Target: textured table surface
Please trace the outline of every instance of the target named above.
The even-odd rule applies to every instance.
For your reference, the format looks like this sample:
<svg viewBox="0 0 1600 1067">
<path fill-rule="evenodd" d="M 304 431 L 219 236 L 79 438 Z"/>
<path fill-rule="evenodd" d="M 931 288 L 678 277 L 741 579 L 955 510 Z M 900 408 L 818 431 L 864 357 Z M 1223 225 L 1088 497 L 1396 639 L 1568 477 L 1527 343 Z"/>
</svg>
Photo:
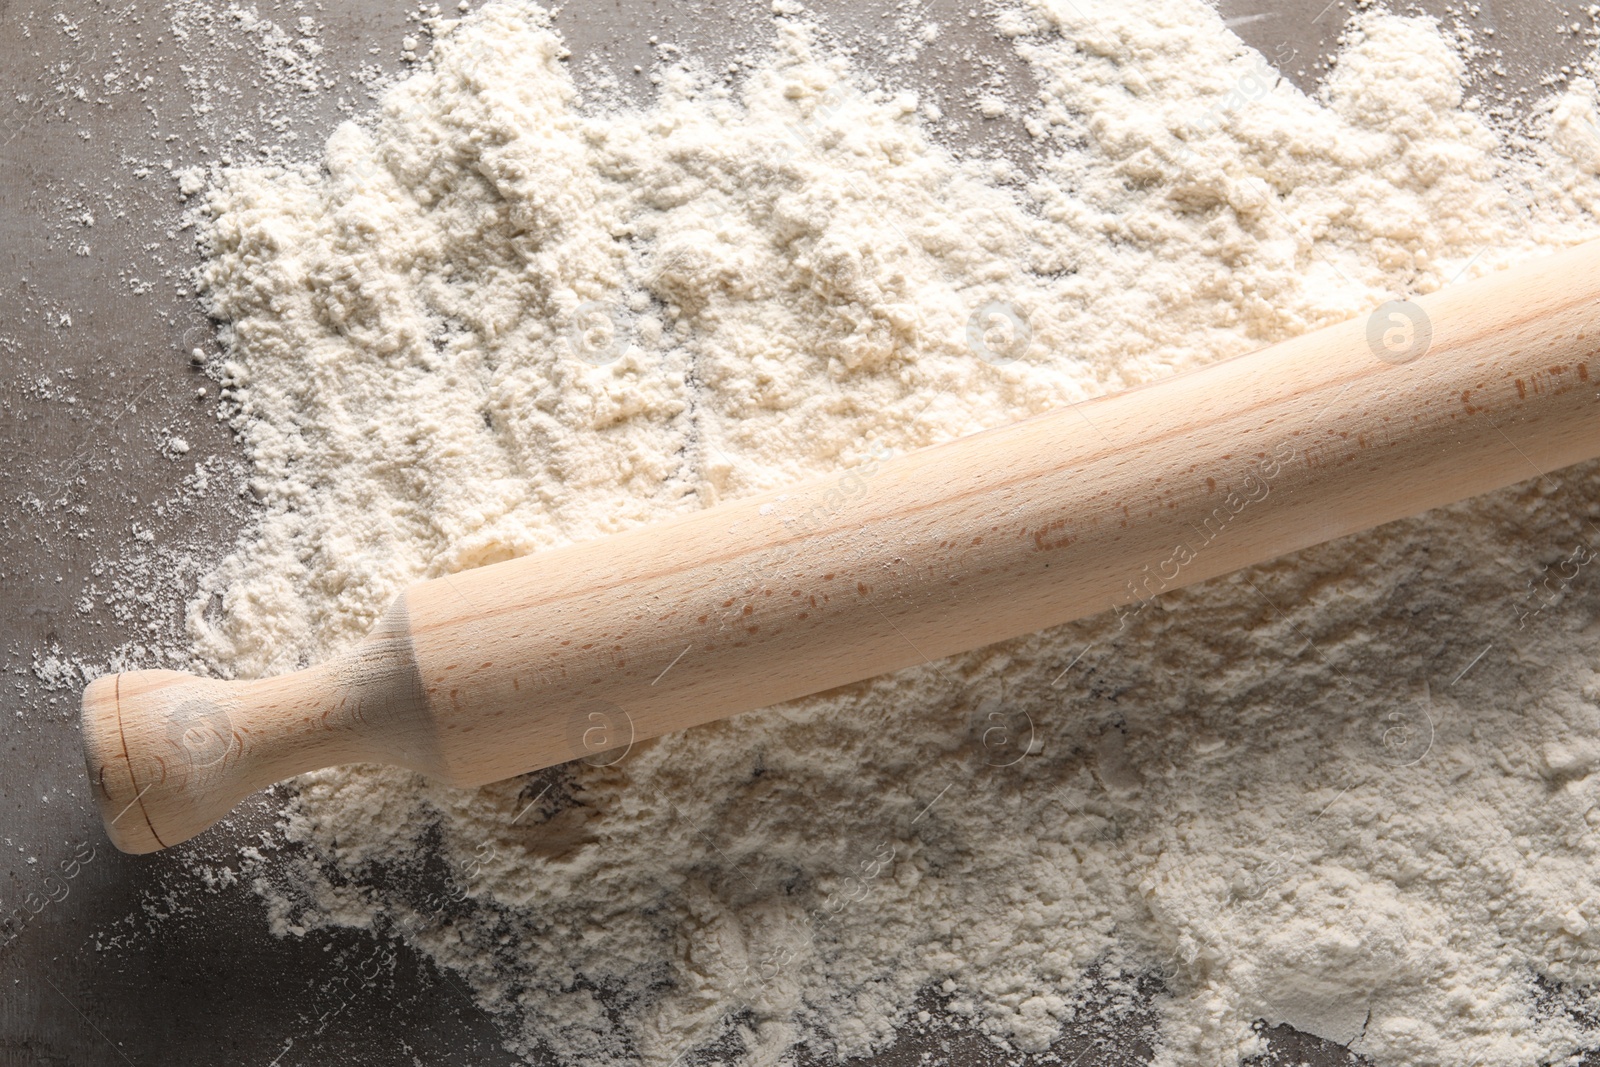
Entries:
<svg viewBox="0 0 1600 1067">
<path fill-rule="evenodd" d="M 76 728 L 77 662 L 99 662 L 130 641 L 173 643 L 192 576 L 217 559 L 248 518 L 240 458 L 215 413 L 215 388 L 188 359 L 191 349 L 213 350 L 212 330 L 183 279 L 197 261 L 170 169 L 255 152 L 244 129 L 279 144 L 290 131 L 307 159 L 345 112 L 370 107 L 370 94 L 350 72 L 400 69 L 407 8 L 374 0 L 340 0 L 316 6 L 324 71 L 343 75 L 334 89 L 307 95 L 283 77 L 264 77 L 260 33 L 207 22 L 202 5 L 177 6 L 191 40 L 172 34 L 173 9 L 153 4 L 0 1 L 0 768 L 0 914 L 26 917 L 0 952 L 0 1064 L 506 1064 L 494 1025 L 458 984 L 421 958 L 402 954 L 383 984 L 343 987 L 334 977 L 374 945 L 355 934 L 277 940 L 247 886 L 207 887 L 194 858 L 121 856 L 106 842 L 85 783 Z M 768 3 L 677 5 L 639 0 L 579 0 L 558 15 L 580 70 L 603 62 L 622 72 L 650 63 L 649 36 L 675 41 L 713 62 L 739 40 L 762 40 Z M 1349 12 L 1324 0 L 1225 0 L 1222 10 L 1237 31 L 1311 88 Z M 1477 18 L 1496 27 L 1507 85 L 1531 86 L 1576 56 L 1578 40 L 1554 32 L 1567 16 L 1555 2 L 1480 2 Z M 928 69 L 950 86 L 998 69 L 1019 80 L 1028 73 L 999 39 L 970 32 L 943 36 Z M 890 1050 L 879 1063 L 993 1062 L 990 1046 L 955 1031 Z M 200 861 L 230 867 L 274 810 L 272 797 L 254 799 L 228 831 L 201 839 Z M 1063 1063 L 1141 1063 L 1148 1050 L 1071 1033 L 1053 1050 Z M 1275 1062 L 1346 1063 L 1345 1051 L 1282 1028 L 1272 1034 Z M 874 30 L 875 6 L 834 0 L 812 5 L 846 40 Z M 965 129 L 974 140 L 1009 149 L 1021 142 L 1017 128 L 974 118 Z M 259 15 L 292 29 L 306 5 L 262 2 Z M 927 17 L 958 23 L 970 3 L 925 0 Z M 228 491 L 184 492 L 197 470 Z"/>
</svg>

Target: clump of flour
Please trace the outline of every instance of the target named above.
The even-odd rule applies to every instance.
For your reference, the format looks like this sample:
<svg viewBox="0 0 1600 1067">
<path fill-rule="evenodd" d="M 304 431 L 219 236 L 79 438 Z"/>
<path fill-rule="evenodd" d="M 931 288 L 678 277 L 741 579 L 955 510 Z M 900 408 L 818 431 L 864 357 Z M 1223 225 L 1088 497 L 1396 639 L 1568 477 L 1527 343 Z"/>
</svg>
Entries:
<svg viewBox="0 0 1600 1067">
<path fill-rule="evenodd" d="M 1027 120 L 1038 156 L 1025 183 L 996 159 L 960 161 L 928 139 L 914 95 L 867 84 L 796 18 L 775 19 L 771 51 L 735 89 L 674 67 L 646 110 L 583 109 L 542 11 L 523 2 L 491 5 L 443 32 L 425 69 L 386 92 L 379 114 L 330 137 L 322 169 L 230 168 L 208 195 L 206 292 L 227 330 L 226 386 L 254 464 L 261 519 L 193 601 L 189 626 L 204 661 L 241 677 L 291 669 L 349 646 L 408 582 L 629 528 L 721 499 L 975 431 L 1241 352 L 1599 234 L 1593 86 L 1582 80 L 1548 109 L 1549 140 L 1513 154 L 1463 101 L 1461 62 L 1430 21 L 1374 14 L 1361 18 L 1319 100 L 1295 91 L 1197 0 L 1041 1 L 1001 16 L 1043 90 Z M 710 1044 L 770 1063 L 801 1042 L 846 1057 L 886 1047 L 926 997 L 1002 1042 L 1039 1051 L 1109 990 L 1132 1012 L 1140 975 L 1158 978 L 1161 1062 L 1232 1062 L 1261 1049 L 1255 1021 L 1288 1022 L 1388 1064 L 1550 1061 L 1596 1044 L 1585 994 L 1600 961 L 1600 776 L 1600 692 L 1590 569 L 1600 477 L 1583 468 L 1171 595 L 1134 617 L 1095 619 L 643 745 L 613 766 L 576 765 L 468 793 L 384 768 L 344 768 L 302 778 L 289 829 L 312 855 L 258 881 L 283 931 L 342 924 L 405 937 L 469 983 L 520 1052 L 544 1046 L 568 1063 L 669 1062 Z M 985 740 L 994 721 L 1009 731 L 1003 760 Z"/>
</svg>

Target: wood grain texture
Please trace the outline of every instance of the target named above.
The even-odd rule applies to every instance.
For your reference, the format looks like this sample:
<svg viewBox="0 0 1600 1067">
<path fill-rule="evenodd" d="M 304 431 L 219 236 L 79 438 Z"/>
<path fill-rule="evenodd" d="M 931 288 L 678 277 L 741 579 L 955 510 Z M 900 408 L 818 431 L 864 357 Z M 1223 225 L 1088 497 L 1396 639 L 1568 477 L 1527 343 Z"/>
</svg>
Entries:
<svg viewBox="0 0 1600 1067">
<path fill-rule="evenodd" d="M 168 672 L 134 672 L 95 681 L 84 694 L 83 729 L 89 768 L 113 840 L 126 851 L 152 851 L 201 832 L 247 794 L 292 774 L 347 761 L 387 761 L 470 786 L 581 757 L 606 759 L 638 741 L 1104 611 L 1137 612 L 1159 593 L 1600 455 L 1600 242 L 1446 290 L 1372 320 L 1362 318 L 1192 373 L 903 456 L 881 457 L 817 482 L 737 501 L 636 531 L 421 583 L 401 595 L 374 636 L 347 657 L 281 678 L 227 684 Z M 1432 331 L 1426 352 L 1404 351 L 1406 318 L 1420 306 Z"/>
</svg>

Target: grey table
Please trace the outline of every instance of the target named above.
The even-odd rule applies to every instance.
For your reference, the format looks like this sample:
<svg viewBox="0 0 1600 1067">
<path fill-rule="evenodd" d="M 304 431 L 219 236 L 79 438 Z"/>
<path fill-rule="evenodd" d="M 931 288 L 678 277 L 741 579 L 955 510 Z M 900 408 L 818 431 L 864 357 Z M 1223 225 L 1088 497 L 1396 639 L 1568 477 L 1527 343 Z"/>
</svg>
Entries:
<svg viewBox="0 0 1600 1067">
<path fill-rule="evenodd" d="M 83 773 L 76 728 L 77 662 L 100 662 L 131 640 L 170 645 L 180 636 L 182 606 L 193 577 L 220 556 L 250 516 L 241 461 L 227 428 L 215 419 L 215 389 L 188 357 L 190 350 L 214 351 L 213 330 L 199 309 L 185 275 L 199 261 L 168 168 L 259 155 L 258 139 L 281 143 L 293 133 L 299 156 L 310 159 L 331 127 L 372 100 L 359 72 L 398 71 L 407 9 L 375 0 L 334 0 L 314 7 L 264 0 L 259 13 L 292 31 L 303 14 L 321 23 L 319 68 L 338 80 L 334 90 L 306 95 L 272 70 L 274 39 L 199 1 L 176 5 L 190 39 L 172 34 L 173 8 L 67 0 L 50 5 L 0 0 L 0 754 L 0 915 L 20 915 L 0 937 L 0 1064 L 507 1064 L 493 1021 L 425 960 L 402 951 L 385 981 L 330 997 L 328 981 L 353 954 L 372 951 L 357 933 L 277 940 L 247 887 L 211 888 L 169 856 L 122 857 L 104 840 Z M 739 42 L 765 38 L 765 1 L 679 6 L 647 0 L 601 0 L 571 5 L 558 16 L 580 72 L 606 65 L 624 73 L 651 63 L 650 35 L 677 42 L 717 63 Z M 1475 22 L 1495 26 L 1503 73 L 1481 72 L 1508 121 L 1517 121 L 1520 92 L 1580 57 L 1581 41 L 1553 30 L 1578 14 L 1548 0 L 1481 1 Z M 1234 28 L 1311 89 L 1349 12 L 1340 0 L 1223 0 Z M 978 22 L 944 36 L 916 73 L 955 88 L 994 76 L 1026 82 L 1027 70 Z M 878 1058 L 882 1064 L 994 1061 L 985 1042 L 937 1029 Z M 201 860 L 232 867 L 282 797 L 255 798 L 228 830 L 201 839 Z M 1063 1039 L 1053 1054 L 1082 1064 L 1143 1063 L 1148 1049 L 1095 1031 L 1093 1023 Z M 896 9 L 829 0 L 813 5 L 844 39 L 865 41 L 861 62 L 872 66 L 871 36 Z M 1282 1027 L 1270 1034 L 1275 1062 L 1344 1063 L 1348 1053 Z M 973 118 L 957 127 L 969 150 L 1011 151 L 1023 141 L 1015 126 Z M 958 28 L 973 0 L 925 0 L 927 15 Z M 198 467 L 228 491 L 183 492 Z M 190 445 L 181 457 L 169 445 L 176 436 Z"/>
</svg>

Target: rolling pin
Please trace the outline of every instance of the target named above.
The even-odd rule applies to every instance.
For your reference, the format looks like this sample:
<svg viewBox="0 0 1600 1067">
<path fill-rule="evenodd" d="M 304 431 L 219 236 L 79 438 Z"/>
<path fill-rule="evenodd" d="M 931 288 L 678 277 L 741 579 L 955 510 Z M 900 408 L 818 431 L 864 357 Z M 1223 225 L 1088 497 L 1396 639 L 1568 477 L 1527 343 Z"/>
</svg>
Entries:
<svg viewBox="0 0 1600 1067">
<path fill-rule="evenodd" d="M 97 678 L 83 693 L 82 730 L 89 776 L 112 841 L 126 852 L 145 853 L 181 842 L 210 826 L 248 794 L 298 773 L 349 762 L 392 763 L 468 787 L 579 758 L 601 758 L 644 740 L 1105 611 L 1126 623 L 1162 592 L 1600 456 L 1600 241 L 1416 299 L 1391 301 L 1372 314 L 1195 371 L 901 456 L 875 456 L 820 481 L 729 502 L 649 527 L 419 583 L 399 596 L 364 642 L 336 659 L 282 676 L 229 682 L 156 669 Z"/>
</svg>

